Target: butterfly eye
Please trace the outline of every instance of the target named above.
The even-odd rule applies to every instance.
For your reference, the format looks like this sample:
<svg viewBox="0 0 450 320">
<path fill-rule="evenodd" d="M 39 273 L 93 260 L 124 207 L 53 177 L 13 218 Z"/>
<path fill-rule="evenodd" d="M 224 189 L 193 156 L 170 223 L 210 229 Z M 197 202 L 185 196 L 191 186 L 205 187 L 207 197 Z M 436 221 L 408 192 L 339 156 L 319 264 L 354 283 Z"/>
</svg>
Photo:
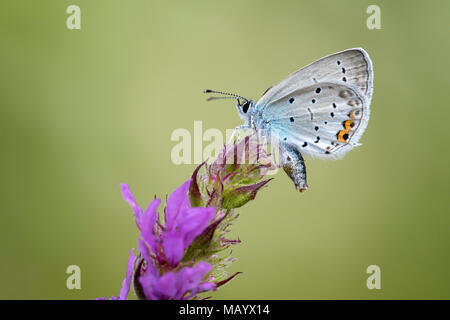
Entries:
<svg viewBox="0 0 450 320">
<path fill-rule="evenodd" d="M 246 113 L 247 113 L 248 110 L 250 106 L 250 102 L 248 100 L 242 107 L 243 112 Z"/>
</svg>

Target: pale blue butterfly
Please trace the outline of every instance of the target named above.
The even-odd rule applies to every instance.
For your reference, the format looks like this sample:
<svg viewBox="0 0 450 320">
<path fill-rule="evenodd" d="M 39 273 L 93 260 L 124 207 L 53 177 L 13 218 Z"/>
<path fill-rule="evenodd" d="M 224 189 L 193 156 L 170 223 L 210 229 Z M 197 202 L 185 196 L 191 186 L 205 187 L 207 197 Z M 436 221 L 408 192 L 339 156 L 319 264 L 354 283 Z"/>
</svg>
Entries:
<svg viewBox="0 0 450 320">
<path fill-rule="evenodd" d="M 244 125 L 237 128 L 249 128 L 266 133 L 277 140 L 280 147 L 280 158 L 282 167 L 293 181 L 297 189 L 301 191 L 307 189 L 305 164 L 302 155 L 331 159 L 340 158 L 356 146 L 368 123 L 373 87 L 373 72 L 372 63 L 366 51 L 361 48 L 354 48 L 330 55 L 316 61 L 292 74 L 276 85 L 269 88 L 257 102 L 232 94 L 209 90 L 204 93 L 219 93 L 238 100 L 237 107 L 240 117 L 245 121 Z M 208 100 L 222 98 L 226 97 L 213 97 Z"/>
</svg>

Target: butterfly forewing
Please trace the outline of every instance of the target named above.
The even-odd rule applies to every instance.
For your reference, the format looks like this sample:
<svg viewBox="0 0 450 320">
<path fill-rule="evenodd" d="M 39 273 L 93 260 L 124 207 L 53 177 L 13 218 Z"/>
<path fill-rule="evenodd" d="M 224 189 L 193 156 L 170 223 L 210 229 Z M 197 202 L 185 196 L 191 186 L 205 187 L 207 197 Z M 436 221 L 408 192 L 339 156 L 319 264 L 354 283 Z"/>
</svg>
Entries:
<svg viewBox="0 0 450 320">
<path fill-rule="evenodd" d="M 283 97 L 300 88 L 317 83 L 329 81 L 342 83 L 359 89 L 369 103 L 372 95 L 373 77 L 372 63 L 366 51 L 360 47 L 354 49 L 350 49 L 324 57 L 297 71 L 276 85 L 269 89 L 257 103 L 256 108 L 260 110 L 270 109 L 273 102 Z"/>
</svg>

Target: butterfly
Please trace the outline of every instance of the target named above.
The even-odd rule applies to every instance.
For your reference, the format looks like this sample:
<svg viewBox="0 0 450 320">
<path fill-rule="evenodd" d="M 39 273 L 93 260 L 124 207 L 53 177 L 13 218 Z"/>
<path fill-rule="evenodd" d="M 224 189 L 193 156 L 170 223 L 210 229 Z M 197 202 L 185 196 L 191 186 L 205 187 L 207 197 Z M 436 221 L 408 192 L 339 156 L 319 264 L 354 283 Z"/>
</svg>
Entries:
<svg viewBox="0 0 450 320">
<path fill-rule="evenodd" d="M 348 151 L 359 145 L 359 141 L 368 124 L 373 88 L 373 69 L 371 60 L 367 52 L 361 48 L 352 48 L 324 57 L 293 73 L 273 87 L 268 88 L 259 100 L 255 102 L 238 95 L 212 90 L 205 90 L 205 93 L 212 93 L 221 94 L 221 97 L 211 97 L 207 100 L 226 98 L 237 99 L 237 110 L 244 123 L 239 129 L 249 128 L 266 133 L 266 135 L 277 140 L 280 150 L 280 158 L 281 166 L 294 183 L 297 190 L 303 191 L 308 188 L 306 177 L 306 169 L 303 155 L 327 159 L 334 159 L 343 157 Z"/>
</svg>

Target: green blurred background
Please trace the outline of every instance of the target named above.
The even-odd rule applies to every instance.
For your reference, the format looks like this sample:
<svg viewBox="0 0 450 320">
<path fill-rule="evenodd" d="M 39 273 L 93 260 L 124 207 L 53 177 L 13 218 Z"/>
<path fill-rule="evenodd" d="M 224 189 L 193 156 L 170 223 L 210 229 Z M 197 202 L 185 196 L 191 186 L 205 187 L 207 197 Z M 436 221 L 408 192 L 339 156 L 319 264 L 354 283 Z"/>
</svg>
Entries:
<svg viewBox="0 0 450 320">
<path fill-rule="evenodd" d="M 130 247 L 136 247 L 137 233 L 130 208 L 122 199 L 118 183 L 127 182 L 143 207 L 156 195 L 164 197 L 191 175 L 194 165 L 174 165 L 170 160 L 172 130 L 179 128 L 193 129 L 193 120 L 203 120 L 203 128 L 227 129 L 241 124 L 232 102 L 205 103 L 204 88 L 227 90 L 254 98 L 293 71 L 321 57 L 351 47 L 364 47 L 373 59 L 375 76 L 371 118 L 361 146 L 339 161 L 307 160 L 310 190 L 300 195 L 283 172 L 252 202 L 239 210 L 241 214 L 230 235 L 243 241 L 234 247 L 233 256 L 238 259 L 229 270 L 245 272 L 213 295 L 217 299 L 371 299 L 450 298 L 449 170 L 449 135 L 445 121 L 450 118 L 449 99 L 449 1 L 160 1 L 67 0 L 39 1 L 7 0 L 0 3 L 0 114 L 1 146 L 0 299 L 87 299 L 118 294 L 124 276 Z M 82 290 L 67 290 L 65 268 L 73 263 L 81 267 Z M 73 3 L 81 7 L 81 30 L 66 29 L 66 8 Z M 373 263 L 381 267 L 381 290 L 366 289 L 366 268 Z M 382 30 L 368 30 L 366 9 L 371 3 L 380 5 Z"/>
</svg>

